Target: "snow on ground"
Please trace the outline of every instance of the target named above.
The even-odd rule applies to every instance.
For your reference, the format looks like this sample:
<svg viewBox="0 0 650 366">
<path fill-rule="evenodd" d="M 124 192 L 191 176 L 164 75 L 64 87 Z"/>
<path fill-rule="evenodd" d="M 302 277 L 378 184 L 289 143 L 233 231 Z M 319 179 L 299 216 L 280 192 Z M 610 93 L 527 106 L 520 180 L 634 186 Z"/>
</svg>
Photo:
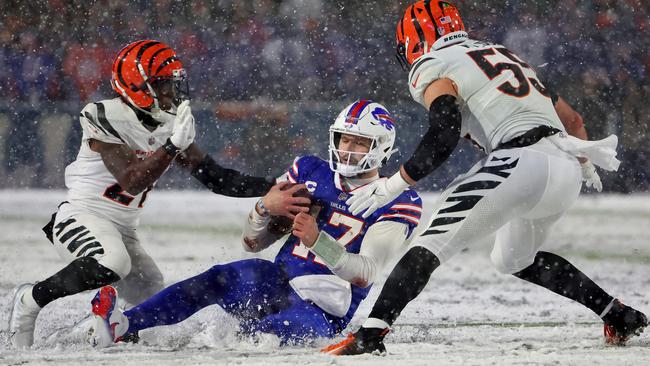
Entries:
<svg viewBox="0 0 650 366">
<path fill-rule="evenodd" d="M 601 322 L 590 311 L 561 297 L 512 277 L 499 274 L 491 267 L 488 256 L 490 238 L 480 247 L 463 252 L 439 269 L 421 296 L 407 307 L 387 339 L 388 356 L 334 357 L 318 354 L 319 349 L 329 341 L 321 339 L 311 346 L 279 348 L 277 340 L 271 335 L 252 340 L 237 338 L 235 321 L 217 307 L 205 309 L 180 325 L 143 332 L 143 341 L 137 345 L 121 345 L 104 350 L 94 350 L 84 344 L 83 335 L 68 331 L 74 323 L 89 313 L 90 292 L 57 301 L 47 306 L 38 317 L 35 346 L 29 351 L 15 351 L 9 346 L 6 330 L 13 287 L 22 282 L 41 280 L 64 265 L 40 230 L 65 194 L 61 191 L 0 191 L 0 325 L 0 365 L 34 364 L 155 365 L 226 364 L 271 365 L 321 364 L 332 365 L 478 365 L 580 364 L 627 365 L 650 364 L 650 340 L 646 334 L 634 339 L 625 348 L 603 346 Z M 546 249 L 562 254 L 614 295 L 645 312 L 650 314 L 650 195 L 589 195 L 582 197 L 568 215 L 559 222 Z M 244 216 L 255 200 L 234 200 L 203 192 L 152 192 L 144 210 L 139 233 L 145 247 L 158 263 L 168 283 L 196 274 L 214 264 L 252 257 L 240 249 L 239 236 Z M 378 293 L 376 286 L 361 307 L 351 326 L 354 330 L 365 317 Z M 430 208 L 436 195 L 426 195 L 425 206 Z M 258 256 L 271 259 L 276 251 L 271 250 Z"/>
</svg>

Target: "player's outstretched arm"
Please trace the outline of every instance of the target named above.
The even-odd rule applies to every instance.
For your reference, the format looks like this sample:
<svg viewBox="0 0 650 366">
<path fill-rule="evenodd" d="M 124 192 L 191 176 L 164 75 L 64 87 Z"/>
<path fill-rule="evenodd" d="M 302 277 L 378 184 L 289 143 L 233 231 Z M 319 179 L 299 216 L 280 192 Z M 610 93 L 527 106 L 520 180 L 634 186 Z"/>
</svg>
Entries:
<svg viewBox="0 0 650 366">
<path fill-rule="evenodd" d="M 163 147 L 160 148 L 152 155 L 143 160 L 138 159 L 134 152 L 125 145 L 119 144 L 112 144 L 90 139 L 89 142 L 90 148 L 100 154 L 104 163 L 107 168 L 115 177 L 121 187 L 130 194 L 137 195 L 153 184 L 165 171 L 174 158 L 174 156 L 167 153 Z"/>
<path fill-rule="evenodd" d="M 185 101 L 178 107 L 171 136 L 167 139 L 166 143 L 157 150 L 150 156 L 142 160 L 138 159 L 134 152 L 127 145 L 105 142 L 93 138 L 89 138 L 89 145 L 92 150 L 100 154 L 106 167 L 115 177 L 122 188 L 127 192 L 134 195 L 139 194 L 158 180 L 179 152 L 185 151 L 193 142 L 195 135 L 194 119 L 188 101 Z"/>
<path fill-rule="evenodd" d="M 256 177 L 243 174 L 238 171 L 220 166 L 210 155 L 205 153 L 193 142 L 183 153 L 179 155 L 179 161 L 181 165 L 191 171 L 191 175 L 213 192 L 215 193 L 233 197 L 260 197 L 267 193 L 275 183 L 275 179 L 271 177 Z"/>
<path fill-rule="evenodd" d="M 556 111 L 559 117 L 567 132 L 571 135 L 584 140 L 588 140 L 588 135 L 582 118 L 580 114 L 573 109 L 563 98 L 559 97 L 557 101 L 554 105 Z"/>
<path fill-rule="evenodd" d="M 430 84 L 425 92 L 424 99 L 429 106 L 429 128 L 420 141 L 415 151 L 407 162 L 403 164 L 399 171 L 387 179 L 380 179 L 358 191 L 348 199 L 347 203 L 352 213 L 356 215 L 364 210 L 363 217 L 368 217 L 372 212 L 394 200 L 402 191 L 429 174 L 446 161 L 457 145 L 460 138 L 461 122 L 461 114 L 456 100 L 457 94 L 453 81 L 449 79 L 438 79 Z"/>
<path fill-rule="evenodd" d="M 557 113 L 562 123 L 569 134 L 583 140 L 588 140 L 588 135 L 583 120 L 580 114 L 571 107 L 565 100 L 560 97 L 559 96 L 557 101 L 554 105 Z M 586 158 L 579 157 L 578 159 L 581 165 L 583 179 L 588 187 L 592 187 L 601 193 L 603 187 L 602 182 L 593 163 L 592 163 Z"/>
</svg>

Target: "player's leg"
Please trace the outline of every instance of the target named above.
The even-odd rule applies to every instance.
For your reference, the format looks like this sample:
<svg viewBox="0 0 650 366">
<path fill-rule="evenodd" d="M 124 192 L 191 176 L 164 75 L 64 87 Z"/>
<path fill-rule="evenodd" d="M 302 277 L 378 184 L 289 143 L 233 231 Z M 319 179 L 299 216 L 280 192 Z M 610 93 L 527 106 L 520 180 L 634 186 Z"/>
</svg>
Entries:
<svg viewBox="0 0 650 366">
<path fill-rule="evenodd" d="M 511 273 L 516 277 L 543 287 L 555 293 L 580 303 L 602 318 L 606 325 L 606 342 L 614 344 L 620 344 L 625 342 L 630 336 L 639 332 L 647 325 L 647 320 L 644 314 L 632 308 L 622 304 L 605 291 L 586 275 L 564 258 L 553 253 L 537 250 L 545 242 L 553 224 L 562 215 L 556 215 L 551 217 L 533 220 L 521 219 L 514 220 L 498 232 L 495 246 L 491 254 L 492 260 L 498 270 L 503 273 Z"/>
<path fill-rule="evenodd" d="M 319 337 L 330 338 L 340 333 L 347 324 L 341 319 L 328 314 L 314 304 L 302 300 L 295 292 L 290 290 L 288 282 L 287 285 L 286 301 L 290 304 L 288 308 L 262 318 L 252 319 L 248 322 L 242 323 L 242 330 L 246 333 L 253 334 L 259 332 L 274 334 L 280 338 L 282 345 L 293 344 L 302 344 L 307 343 Z"/>
<path fill-rule="evenodd" d="M 561 215 L 555 215 L 550 217 L 532 220 L 524 219 L 516 219 L 512 221 L 498 232 L 494 248 L 491 253 L 492 261 L 499 272 L 507 274 L 512 274 L 516 277 L 535 284 L 582 304 L 601 317 L 603 312 L 614 299 L 597 285 L 588 277 L 565 259 L 555 254 L 537 250 L 545 241 L 554 224 Z"/>
<path fill-rule="evenodd" d="M 10 320 L 10 330 L 13 344 L 18 347 L 29 347 L 33 342 L 33 334 L 35 321 L 40 309 L 56 299 L 100 287 L 114 282 L 127 275 L 130 269 L 130 259 L 122 241 L 120 233 L 110 221 L 86 214 L 70 213 L 68 205 L 61 206 L 53 226 L 53 244 L 58 254 L 70 263 L 53 275 L 33 285 L 20 286 L 16 293 Z"/>
<path fill-rule="evenodd" d="M 498 270 L 503 273 L 511 273 L 517 277 L 540 286 L 582 304 L 601 317 L 610 328 L 612 336 L 607 339 L 609 343 L 621 343 L 648 323 L 643 314 L 618 302 L 583 273 L 565 259 L 555 254 L 538 250 L 545 242 L 555 223 L 577 198 L 581 187 L 581 176 L 580 169 L 575 159 L 552 147 L 540 144 L 530 147 L 531 151 L 546 152 L 547 166 L 549 172 L 544 194 L 534 208 L 521 217 L 513 220 L 497 232 L 497 238 L 491 256 L 493 262 Z"/>
<path fill-rule="evenodd" d="M 160 270 L 154 261 L 141 245 L 134 231 L 129 233 L 122 232 L 126 249 L 131 259 L 131 271 L 127 276 L 113 285 L 118 290 L 120 295 L 126 302 L 132 306 L 140 303 L 160 291 L 164 288 L 163 276 Z"/>
<path fill-rule="evenodd" d="M 495 151 L 474 167 L 470 172 L 454 183 L 442 196 L 436 213 L 431 219 L 428 226 L 413 242 L 413 246 L 402 258 L 390 274 L 368 318 L 361 329 L 349 339 L 326 350 L 330 354 L 359 354 L 384 350 L 383 339 L 387 331 L 408 303 L 417 297 L 427 284 L 432 273 L 438 266 L 461 250 L 472 245 L 489 236 L 509 221 L 533 209 L 544 193 L 545 187 L 538 182 L 546 182 L 547 172 L 545 168 L 543 156 L 527 152 L 523 149 Z"/>
<path fill-rule="evenodd" d="M 262 317 L 286 307 L 286 294 L 275 290 L 284 288 L 287 281 L 285 275 L 272 262 L 258 259 L 251 259 L 215 266 L 198 275 L 169 286 L 137 306 L 122 313 L 109 315 L 104 309 L 114 310 L 113 299 L 109 296 L 102 297 L 100 292 L 96 300 L 100 302 L 103 300 L 109 303 L 93 303 L 93 312 L 103 318 L 113 316 L 112 322 L 119 322 L 121 331 L 113 334 L 113 340 L 131 334 L 136 334 L 141 330 L 157 326 L 176 324 L 186 319 L 198 311 L 210 305 L 218 305 L 230 313 L 242 318 Z M 95 309 L 102 313 L 98 314 Z"/>
</svg>

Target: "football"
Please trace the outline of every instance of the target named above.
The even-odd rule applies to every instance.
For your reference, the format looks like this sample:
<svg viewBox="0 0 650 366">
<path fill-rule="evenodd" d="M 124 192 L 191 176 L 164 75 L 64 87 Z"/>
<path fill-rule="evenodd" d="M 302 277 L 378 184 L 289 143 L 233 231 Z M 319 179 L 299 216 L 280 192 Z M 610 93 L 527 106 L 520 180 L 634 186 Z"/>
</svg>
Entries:
<svg viewBox="0 0 650 366">
<path fill-rule="evenodd" d="M 267 225 L 267 230 L 271 233 L 278 236 L 283 236 L 288 234 L 292 231 L 293 221 L 291 218 L 284 216 L 271 216 L 270 222 Z M 306 189 L 300 189 L 293 194 L 294 197 L 304 197 L 311 198 L 310 192 Z M 289 184 L 282 189 L 284 190 L 288 190 L 296 184 Z M 310 214 L 312 213 L 313 203 L 310 207 Z"/>
</svg>

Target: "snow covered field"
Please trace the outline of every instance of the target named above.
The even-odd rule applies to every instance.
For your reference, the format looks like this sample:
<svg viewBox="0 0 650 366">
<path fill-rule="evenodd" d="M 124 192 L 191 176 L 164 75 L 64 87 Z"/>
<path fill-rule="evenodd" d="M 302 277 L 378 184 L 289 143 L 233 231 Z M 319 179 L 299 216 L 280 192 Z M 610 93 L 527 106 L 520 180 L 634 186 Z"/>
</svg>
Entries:
<svg viewBox="0 0 650 366">
<path fill-rule="evenodd" d="M 318 349 L 330 342 L 322 339 L 312 346 L 279 348 L 277 340 L 270 336 L 253 341 L 236 338 L 236 322 L 217 307 L 205 309 L 181 325 L 143 332 L 143 341 L 137 345 L 121 345 L 104 350 L 93 350 L 83 343 L 80 335 L 63 331 L 52 337 L 47 337 L 58 329 L 66 329 L 88 313 L 91 293 L 81 294 L 49 304 L 38 317 L 35 346 L 29 351 L 15 351 L 9 345 L 6 329 L 13 286 L 23 282 L 39 280 L 59 269 L 62 263 L 40 230 L 65 194 L 61 191 L 0 191 L 0 325 L 0 365 L 46 364 L 141 365 L 182 365 L 205 364 L 280 365 L 324 364 L 331 365 L 473 365 L 574 364 L 633 365 L 650 364 L 650 337 L 646 334 L 632 340 L 626 348 L 603 346 L 601 321 L 588 310 L 561 297 L 509 276 L 500 275 L 491 267 L 488 256 L 489 237 L 482 248 L 464 252 L 438 270 L 421 296 L 407 307 L 387 340 L 388 356 L 332 357 L 318 354 Z M 615 196 L 590 195 L 583 197 L 558 225 L 546 249 L 562 254 L 614 295 L 645 312 L 650 314 L 650 195 Z M 151 192 L 141 223 L 140 238 L 159 265 L 169 283 L 200 272 L 213 264 L 251 257 L 240 248 L 239 237 L 244 216 L 255 200 L 233 200 L 207 192 Z M 368 313 L 380 287 L 376 286 L 362 305 L 352 325 L 354 330 Z M 273 258 L 275 246 L 260 257 Z M 429 208 L 436 196 L 427 195 L 425 201 Z"/>
</svg>

